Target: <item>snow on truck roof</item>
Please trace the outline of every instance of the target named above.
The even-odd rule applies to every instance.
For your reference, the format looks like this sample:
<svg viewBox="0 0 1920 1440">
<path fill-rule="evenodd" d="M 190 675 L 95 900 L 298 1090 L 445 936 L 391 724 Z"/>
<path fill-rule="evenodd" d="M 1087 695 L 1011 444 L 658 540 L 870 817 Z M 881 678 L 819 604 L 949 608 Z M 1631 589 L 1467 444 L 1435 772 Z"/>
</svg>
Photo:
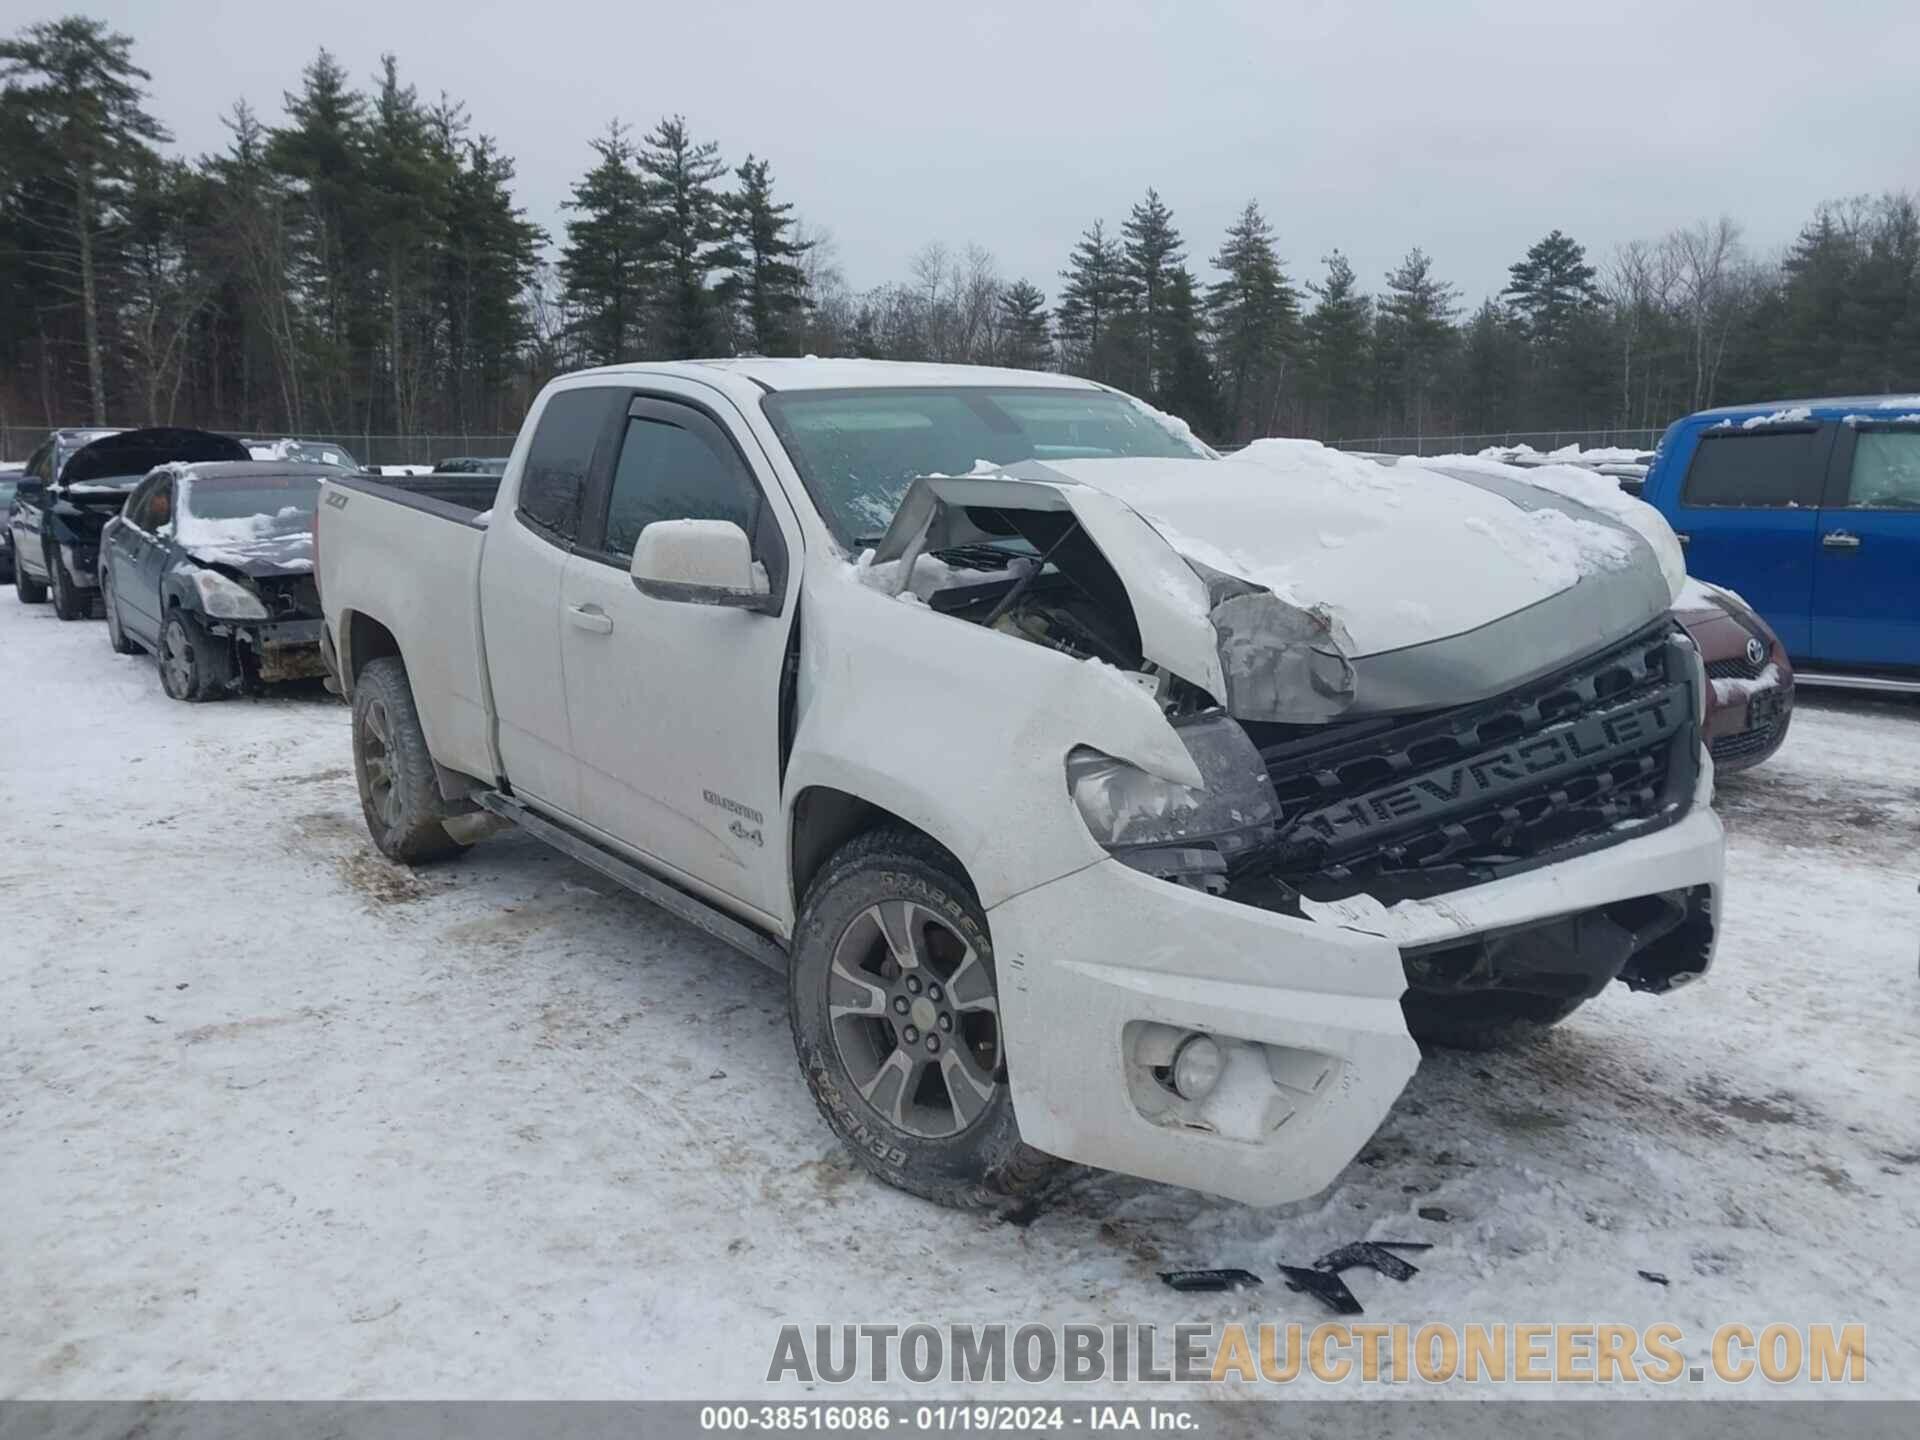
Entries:
<svg viewBox="0 0 1920 1440">
<path fill-rule="evenodd" d="M 693 379 L 708 378 L 717 370 L 746 379 L 765 391 L 976 386 L 1013 386 L 1092 390 L 1105 388 L 1078 377 L 1046 372 L 982 366 L 841 358 L 774 358 L 746 357 L 667 362 L 622 364 L 574 373 L 567 378 L 624 374 L 676 374 Z"/>
</svg>

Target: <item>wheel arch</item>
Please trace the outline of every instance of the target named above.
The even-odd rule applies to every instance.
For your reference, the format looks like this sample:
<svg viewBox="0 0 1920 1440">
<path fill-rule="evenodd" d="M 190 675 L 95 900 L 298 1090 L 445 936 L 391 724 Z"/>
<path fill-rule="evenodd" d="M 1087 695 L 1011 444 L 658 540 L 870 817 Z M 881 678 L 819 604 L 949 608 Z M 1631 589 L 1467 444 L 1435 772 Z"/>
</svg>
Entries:
<svg viewBox="0 0 1920 1440">
<path fill-rule="evenodd" d="M 370 662 L 379 658 L 399 658 L 404 666 L 405 660 L 396 636 L 385 624 L 364 612 L 348 610 L 342 612 L 338 626 L 339 672 L 343 695 L 350 700 L 357 678 Z"/>
<path fill-rule="evenodd" d="M 952 845 L 928 828 L 895 811 L 856 794 L 824 784 L 809 785 L 797 793 L 789 810 L 789 876 L 794 914 L 798 916 L 809 886 L 834 854 L 852 840 L 871 831 L 887 827 L 903 829 L 921 836 L 940 848 L 978 898 L 978 887 Z"/>
</svg>

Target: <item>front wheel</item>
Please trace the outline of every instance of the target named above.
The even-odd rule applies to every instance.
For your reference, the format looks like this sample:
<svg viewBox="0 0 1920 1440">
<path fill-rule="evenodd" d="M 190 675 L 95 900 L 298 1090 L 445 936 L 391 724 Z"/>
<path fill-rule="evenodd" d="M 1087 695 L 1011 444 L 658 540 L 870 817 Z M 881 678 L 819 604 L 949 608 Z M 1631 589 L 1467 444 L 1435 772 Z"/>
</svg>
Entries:
<svg viewBox="0 0 1920 1440">
<path fill-rule="evenodd" d="M 45 554 L 50 589 L 56 616 L 63 621 L 72 621 L 84 618 L 89 607 L 87 600 L 68 574 L 56 550 L 49 549 Z"/>
<path fill-rule="evenodd" d="M 970 1209 L 1010 1204 L 1042 1187 L 1061 1163 L 1022 1143 L 1011 1102 L 991 943 L 984 914 L 954 859 L 916 831 L 887 828 L 858 837 L 836 853 L 809 889 L 797 929 L 789 977 L 789 1015 L 799 1061 L 822 1115 L 865 1167 L 888 1184 L 943 1205 Z"/>
<path fill-rule="evenodd" d="M 396 657 L 382 657 L 369 662 L 354 683 L 352 734 L 355 771 L 365 819 L 376 847 L 389 858 L 408 865 L 456 854 L 466 848 L 449 835 L 444 824 L 447 814 L 403 662 Z"/>
<path fill-rule="evenodd" d="M 164 691 L 173 699 L 185 702 L 198 702 L 223 696 L 233 685 L 234 671 L 230 647 L 218 637 L 213 636 L 191 616 L 176 608 L 170 611 L 162 631 L 160 648 L 156 658 Z"/>
<path fill-rule="evenodd" d="M 27 574 L 23 558 L 17 552 L 14 558 L 14 573 L 13 578 L 17 599 L 24 604 L 36 604 L 44 602 L 48 596 L 44 582 L 34 580 Z"/>
</svg>

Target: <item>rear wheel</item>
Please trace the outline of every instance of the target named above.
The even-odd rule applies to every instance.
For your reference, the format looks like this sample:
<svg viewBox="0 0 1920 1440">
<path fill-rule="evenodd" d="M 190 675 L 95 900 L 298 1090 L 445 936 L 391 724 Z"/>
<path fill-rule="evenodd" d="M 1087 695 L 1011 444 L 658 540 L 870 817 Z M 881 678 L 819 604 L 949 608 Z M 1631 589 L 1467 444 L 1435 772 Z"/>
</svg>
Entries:
<svg viewBox="0 0 1920 1440">
<path fill-rule="evenodd" d="M 857 838 L 836 854 L 810 888 L 797 929 L 789 980 L 789 1013 L 799 1060 L 822 1115 L 865 1167 L 886 1183 L 941 1204 L 964 1209 L 1008 1205 L 1046 1185 L 1062 1163 L 1022 1143 L 1011 1102 L 991 943 L 984 914 L 953 857 L 918 832 L 888 827 Z"/>
<path fill-rule="evenodd" d="M 1403 1013 L 1410 1035 L 1423 1045 L 1480 1052 L 1503 1048 L 1535 1039 L 1578 1009 L 1586 997 L 1557 997 L 1513 991 L 1442 993 L 1409 989 L 1402 998 Z"/>
<path fill-rule="evenodd" d="M 164 690 L 172 698 L 185 702 L 199 702 L 224 695 L 231 687 L 234 676 L 230 645 L 209 633 L 193 617 L 176 608 L 168 612 L 156 658 Z"/>
<path fill-rule="evenodd" d="M 63 621 L 72 621 L 85 618 L 89 607 L 88 600 L 74 583 L 64 566 L 57 550 L 49 549 L 45 554 L 50 590 L 56 615 Z"/>
<path fill-rule="evenodd" d="M 352 736 L 356 777 L 369 832 L 380 851 L 393 860 L 413 865 L 457 853 L 464 849 L 445 829 L 446 810 L 404 665 L 397 657 L 383 657 L 369 662 L 354 683 Z"/>
<path fill-rule="evenodd" d="M 138 652 L 139 647 L 127 637 L 121 623 L 116 599 L 112 586 L 109 566 L 102 565 L 100 573 L 100 589 L 110 645 L 116 654 L 130 655 Z"/>
</svg>

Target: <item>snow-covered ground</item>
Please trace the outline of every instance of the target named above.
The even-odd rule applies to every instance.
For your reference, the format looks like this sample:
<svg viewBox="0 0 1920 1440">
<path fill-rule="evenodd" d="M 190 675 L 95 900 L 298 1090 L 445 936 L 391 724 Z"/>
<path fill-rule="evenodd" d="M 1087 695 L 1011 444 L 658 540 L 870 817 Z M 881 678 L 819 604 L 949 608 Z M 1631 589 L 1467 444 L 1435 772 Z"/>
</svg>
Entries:
<svg viewBox="0 0 1920 1440">
<path fill-rule="evenodd" d="M 0 1397 L 765 1396 L 761 1382 L 782 1322 L 1319 1321 L 1318 1303 L 1283 1290 L 1273 1268 L 1364 1237 L 1433 1241 L 1409 1283 L 1351 1274 L 1370 1320 L 1680 1322 L 1694 1360 L 1722 1321 L 1862 1322 L 1868 1331 L 1868 1394 L 1920 1397 L 1920 705 L 1806 698 L 1777 760 L 1722 787 L 1733 848 L 1721 959 L 1709 981 L 1664 1001 L 1610 992 L 1540 1044 L 1510 1054 L 1430 1058 L 1358 1162 L 1316 1201 L 1265 1211 L 1112 1176 L 1085 1176 L 1026 1227 L 945 1213 L 869 1181 L 828 1135 L 797 1074 L 776 978 L 523 837 L 492 840 L 455 865 L 414 874 L 386 865 L 368 846 L 349 772 L 347 711 L 319 692 L 196 706 L 166 700 L 147 659 L 114 657 L 98 622 L 66 624 L 0 597 L 0 1303 Z M 1243 1295 L 1174 1295 L 1158 1268 L 1245 1265 L 1269 1283 Z"/>
</svg>

